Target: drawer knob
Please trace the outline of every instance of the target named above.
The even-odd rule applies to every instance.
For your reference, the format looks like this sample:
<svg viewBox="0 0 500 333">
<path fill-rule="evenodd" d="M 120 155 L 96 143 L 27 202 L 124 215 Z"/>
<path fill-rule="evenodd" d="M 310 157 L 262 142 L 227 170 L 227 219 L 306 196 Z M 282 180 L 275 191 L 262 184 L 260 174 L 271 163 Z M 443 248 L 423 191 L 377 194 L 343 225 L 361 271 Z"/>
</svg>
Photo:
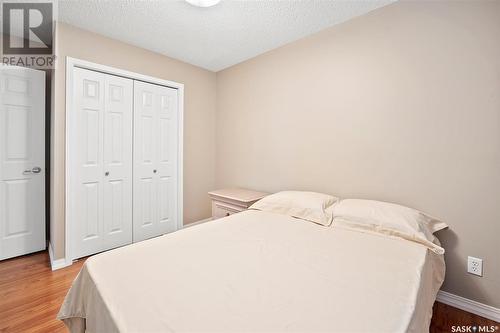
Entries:
<svg viewBox="0 0 500 333">
<path fill-rule="evenodd" d="M 226 216 L 230 216 L 230 213 L 228 211 L 225 216 L 228 217 Z"/>
</svg>

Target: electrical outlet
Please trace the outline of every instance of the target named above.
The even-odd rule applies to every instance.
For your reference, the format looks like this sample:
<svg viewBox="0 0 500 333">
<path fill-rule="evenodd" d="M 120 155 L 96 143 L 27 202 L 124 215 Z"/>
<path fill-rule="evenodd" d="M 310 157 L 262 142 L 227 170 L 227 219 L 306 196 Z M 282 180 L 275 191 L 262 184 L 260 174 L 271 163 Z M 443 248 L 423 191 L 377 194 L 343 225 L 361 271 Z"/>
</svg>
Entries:
<svg viewBox="0 0 500 333">
<path fill-rule="evenodd" d="M 483 276 L 483 261 L 482 259 L 469 256 L 468 259 L 467 269 L 468 273 L 475 274 L 473 275 Z"/>
</svg>

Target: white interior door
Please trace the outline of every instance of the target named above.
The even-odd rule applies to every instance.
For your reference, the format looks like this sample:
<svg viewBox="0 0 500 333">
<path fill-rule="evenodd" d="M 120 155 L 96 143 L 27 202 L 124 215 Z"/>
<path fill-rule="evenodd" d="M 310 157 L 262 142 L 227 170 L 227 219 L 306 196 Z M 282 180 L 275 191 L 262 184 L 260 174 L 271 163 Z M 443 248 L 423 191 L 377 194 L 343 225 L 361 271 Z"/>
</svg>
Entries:
<svg viewBox="0 0 500 333">
<path fill-rule="evenodd" d="M 46 249 L 45 224 L 45 72 L 19 67 L 0 66 L 0 240 L 0 260 Z"/>
<path fill-rule="evenodd" d="M 75 68 L 73 77 L 74 121 L 73 146 L 75 150 L 71 152 L 75 164 L 72 170 L 70 205 L 73 229 L 73 259 L 131 243 L 132 239 L 132 112 L 133 84 L 132 80 L 79 68 Z"/>
<path fill-rule="evenodd" d="M 177 230 L 177 182 L 178 172 L 177 168 L 178 144 L 178 95 L 175 89 L 134 80 L 134 190 L 133 195 L 134 205 L 134 224 L 133 237 L 135 242 Z"/>
</svg>

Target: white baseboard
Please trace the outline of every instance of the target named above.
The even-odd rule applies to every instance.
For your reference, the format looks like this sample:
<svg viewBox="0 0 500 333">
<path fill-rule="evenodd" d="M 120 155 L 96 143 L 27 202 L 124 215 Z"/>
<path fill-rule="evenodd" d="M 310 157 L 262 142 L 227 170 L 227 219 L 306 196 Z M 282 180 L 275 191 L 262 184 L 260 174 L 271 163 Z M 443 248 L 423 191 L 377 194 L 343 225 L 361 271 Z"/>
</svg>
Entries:
<svg viewBox="0 0 500 333">
<path fill-rule="evenodd" d="M 49 241 L 48 249 L 51 266 L 52 271 L 60 269 L 71 265 L 73 263 L 67 263 L 65 258 L 54 260 L 54 258 L 53 249 L 51 244 Z"/>
<path fill-rule="evenodd" d="M 460 309 L 480 316 L 494 321 L 500 322 L 500 309 L 475 301 L 440 290 L 437 296 L 437 301 Z"/>
<path fill-rule="evenodd" d="M 213 219 L 211 218 L 212 217 L 201 220 L 195 222 L 189 223 L 183 226 L 183 228 L 186 228 L 194 226 L 200 224 L 211 221 Z"/>
</svg>

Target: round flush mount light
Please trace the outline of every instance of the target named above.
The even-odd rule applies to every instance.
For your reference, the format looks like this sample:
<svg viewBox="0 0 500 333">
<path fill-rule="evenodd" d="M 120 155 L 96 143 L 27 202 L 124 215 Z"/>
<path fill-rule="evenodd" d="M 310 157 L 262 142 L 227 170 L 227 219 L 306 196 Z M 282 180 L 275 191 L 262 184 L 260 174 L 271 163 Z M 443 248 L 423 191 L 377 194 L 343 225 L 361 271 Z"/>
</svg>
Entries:
<svg viewBox="0 0 500 333">
<path fill-rule="evenodd" d="M 194 6 L 201 7 L 210 7 L 215 5 L 219 3 L 221 1 L 219 0 L 185 0 L 185 1 Z"/>
</svg>

